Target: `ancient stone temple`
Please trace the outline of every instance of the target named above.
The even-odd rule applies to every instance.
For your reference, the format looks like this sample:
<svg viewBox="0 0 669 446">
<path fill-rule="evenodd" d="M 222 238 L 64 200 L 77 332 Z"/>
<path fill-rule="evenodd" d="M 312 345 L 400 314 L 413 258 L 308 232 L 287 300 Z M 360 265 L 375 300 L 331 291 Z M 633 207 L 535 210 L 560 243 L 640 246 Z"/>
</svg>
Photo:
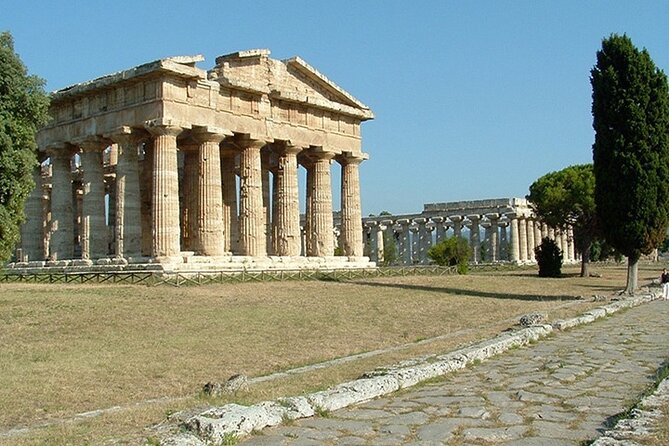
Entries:
<svg viewBox="0 0 669 446">
<path fill-rule="evenodd" d="M 364 223 L 368 253 L 373 261 L 381 263 L 384 259 L 385 244 L 390 243 L 394 244 L 397 258 L 394 262 L 403 265 L 426 264 L 430 263 L 427 253 L 430 247 L 446 237 L 459 236 L 468 239 L 472 251 L 472 263 L 487 263 L 508 262 L 516 264 L 535 263 L 534 249 L 541 244 L 542 239 L 547 237 L 555 241 L 562 250 L 564 263 L 574 263 L 579 260 L 573 240 L 573 233 L 571 229 L 561 231 L 557 229 L 549 227 L 538 219 L 528 201 L 522 198 L 495 199 L 425 204 L 422 212 L 414 214 L 381 216 L 364 218 Z"/>
<path fill-rule="evenodd" d="M 207 72 L 195 66 L 203 57 L 176 57 L 159 60 L 54 92 L 51 105 L 51 122 L 37 134 L 43 169 L 34 173 L 38 186 L 26 205 L 27 221 L 22 230 L 22 245 L 14 268 L 127 268 L 140 265 L 150 269 L 178 270 L 236 268 L 366 267 L 371 265 L 363 253 L 359 166 L 368 157 L 361 148 L 360 123 L 373 118 L 371 110 L 301 59 L 274 60 L 268 50 L 250 50 L 217 57 L 215 67 Z M 335 256 L 331 168 L 341 168 L 341 235 L 339 241 L 343 256 Z M 306 169 L 305 218 L 301 227 L 298 167 Z"/>
</svg>

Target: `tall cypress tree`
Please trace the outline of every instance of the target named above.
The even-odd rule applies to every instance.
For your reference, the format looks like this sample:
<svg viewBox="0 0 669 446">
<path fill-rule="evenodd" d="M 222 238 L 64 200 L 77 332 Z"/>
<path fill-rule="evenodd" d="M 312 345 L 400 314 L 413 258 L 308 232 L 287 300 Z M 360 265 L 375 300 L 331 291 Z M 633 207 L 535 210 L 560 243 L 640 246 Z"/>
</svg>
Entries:
<svg viewBox="0 0 669 446">
<path fill-rule="evenodd" d="M 593 147 L 596 209 L 605 239 L 628 259 L 627 293 L 633 293 L 637 287 L 637 267 L 640 256 L 649 253 L 662 243 L 669 220 L 669 97 L 666 75 L 657 68 L 646 49 L 639 51 L 628 37 L 614 34 L 603 40 L 602 49 L 597 52 L 597 63 L 591 71 L 593 127 L 595 131 L 595 141 Z"/>
<path fill-rule="evenodd" d="M 0 35 L 0 262 L 6 260 L 12 252 L 19 238 L 19 227 L 24 217 L 23 211 L 26 198 L 35 185 L 31 177 L 32 169 L 37 166 L 35 134 L 37 129 L 47 121 L 48 98 L 44 92 L 42 79 L 27 74 L 27 69 L 14 51 L 12 35 L 3 31 Z"/>
</svg>

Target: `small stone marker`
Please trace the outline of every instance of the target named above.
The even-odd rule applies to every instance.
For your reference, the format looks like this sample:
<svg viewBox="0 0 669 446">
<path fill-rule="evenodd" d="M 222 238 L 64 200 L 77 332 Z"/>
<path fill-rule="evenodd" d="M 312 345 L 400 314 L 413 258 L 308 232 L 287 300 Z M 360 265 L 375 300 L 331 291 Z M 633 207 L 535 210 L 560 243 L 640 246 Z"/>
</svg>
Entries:
<svg viewBox="0 0 669 446">
<path fill-rule="evenodd" d="M 520 325 L 524 327 L 530 327 L 528 326 L 543 324 L 547 319 L 547 315 L 540 313 L 530 313 L 525 315 L 520 318 Z"/>
<path fill-rule="evenodd" d="M 242 374 L 237 374 L 230 377 L 225 383 L 215 382 L 209 382 L 204 385 L 203 390 L 204 393 L 213 397 L 219 397 L 226 394 L 233 395 L 240 391 L 244 391 L 248 389 L 248 377 Z"/>
</svg>

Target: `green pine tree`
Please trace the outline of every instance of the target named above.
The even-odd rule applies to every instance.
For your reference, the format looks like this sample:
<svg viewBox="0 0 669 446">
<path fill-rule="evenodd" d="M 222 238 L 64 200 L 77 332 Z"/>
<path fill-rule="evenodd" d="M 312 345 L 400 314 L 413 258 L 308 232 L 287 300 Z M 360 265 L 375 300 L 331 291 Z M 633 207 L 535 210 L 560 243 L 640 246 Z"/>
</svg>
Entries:
<svg viewBox="0 0 669 446">
<path fill-rule="evenodd" d="M 591 72 L 593 127 L 595 131 L 595 141 L 593 148 L 596 208 L 604 238 L 618 251 L 628 258 L 627 293 L 634 293 L 638 283 L 637 266 L 640 255 L 649 253 L 663 242 L 669 220 L 669 98 L 666 75 L 657 68 L 646 50 L 638 50 L 627 36 L 612 35 L 603 41 L 601 50 L 597 52 L 597 63 Z"/>
<path fill-rule="evenodd" d="M 37 77 L 28 75 L 26 68 L 15 51 L 12 37 L 9 32 L 1 32 L 0 37 L 0 262 L 7 260 L 14 249 L 19 238 L 19 227 L 25 216 L 23 211 L 26 198 L 35 185 L 31 177 L 32 170 L 37 167 L 36 147 L 35 136 L 37 129 L 47 121 L 49 100 L 43 89 L 44 81 Z"/>
</svg>

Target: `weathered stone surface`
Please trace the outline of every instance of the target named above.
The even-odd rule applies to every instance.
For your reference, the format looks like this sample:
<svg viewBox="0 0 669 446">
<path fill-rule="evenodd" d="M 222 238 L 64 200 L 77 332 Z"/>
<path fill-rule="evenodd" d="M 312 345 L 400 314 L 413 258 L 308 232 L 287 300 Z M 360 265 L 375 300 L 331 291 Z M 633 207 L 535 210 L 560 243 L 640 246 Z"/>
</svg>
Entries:
<svg viewBox="0 0 669 446">
<path fill-rule="evenodd" d="M 547 315 L 543 313 L 531 313 L 522 316 L 519 321 L 521 326 L 527 327 L 540 324 L 544 324 L 547 319 Z"/>
</svg>

